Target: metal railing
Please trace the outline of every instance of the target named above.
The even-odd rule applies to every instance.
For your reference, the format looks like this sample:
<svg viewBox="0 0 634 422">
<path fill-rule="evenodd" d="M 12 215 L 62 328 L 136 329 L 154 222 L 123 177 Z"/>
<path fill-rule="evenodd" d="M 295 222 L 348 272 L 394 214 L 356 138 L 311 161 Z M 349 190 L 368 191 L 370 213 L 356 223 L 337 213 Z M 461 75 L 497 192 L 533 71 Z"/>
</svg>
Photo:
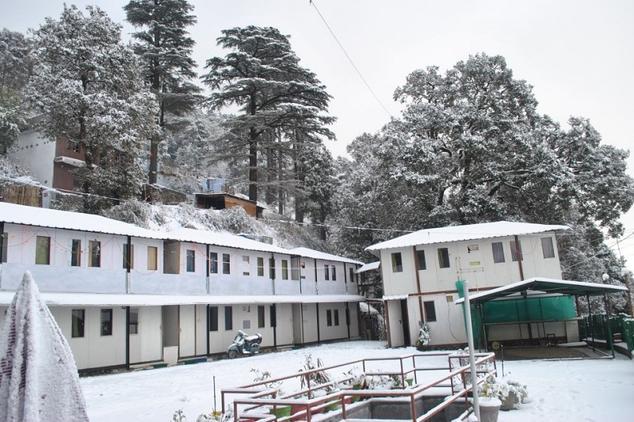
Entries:
<svg viewBox="0 0 634 422">
<path fill-rule="evenodd" d="M 222 412 L 226 412 L 227 395 L 247 396 L 234 398 L 232 408 L 234 421 L 246 420 L 264 422 L 276 420 L 281 422 L 303 420 L 310 422 L 313 415 L 329 410 L 334 406 L 339 406 L 342 420 L 347 417 L 348 407 L 353 401 L 374 398 L 402 398 L 409 401 L 411 420 L 419 422 L 427 421 L 461 398 L 466 398 L 473 388 L 469 383 L 470 365 L 462 364 L 469 355 L 444 352 L 436 353 L 414 354 L 396 357 L 362 359 L 300 372 L 291 375 L 265 380 L 235 388 L 221 390 Z M 341 379 L 320 384 L 311 384 L 311 376 L 319 372 L 361 365 L 362 373 L 366 378 L 370 377 L 389 376 L 400 380 L 400 389 L 345 389 L 329 391 L 342 384 L 348 387 L 354 377 L 348 376 Z M 422 397 L 426 391 L 435 387 L 451 387 L 451 393 L 443 402 L 417 417 L 416 412 L 416 400 Z M 477 353 L 476 366 L 485 368 L 476 370 L 478 374 L 497 374 L 496 362 L 494 353 Z M 297 378 L 303 379 L 306 387 L 287 395 L 279 397 L 279 388 L 268 387 L 273 384 Z M 417 367 L 417 358 L 427 358 L 437 356 L 448 356 L 448 367 Z M 371 362 L 398 361 L 399 371 L 366 371 Z M 418 385 L 418 371 L 449 371 L 445 375 L 425 384 Z M 279 417 L 269 412 L 287 406 L 291 408 L 290 415 Z M 414 386 L 405 389 L 406 377 L 412 373 Z M 315 398 L 315 392 L 327 391 L 325 395 Z M 454 359 L 458 360 L 459 366 L 453 370 L 452 363 Z M 483 382 L 485 377 L 479 377 L 478 384 Z"/>
</svg>

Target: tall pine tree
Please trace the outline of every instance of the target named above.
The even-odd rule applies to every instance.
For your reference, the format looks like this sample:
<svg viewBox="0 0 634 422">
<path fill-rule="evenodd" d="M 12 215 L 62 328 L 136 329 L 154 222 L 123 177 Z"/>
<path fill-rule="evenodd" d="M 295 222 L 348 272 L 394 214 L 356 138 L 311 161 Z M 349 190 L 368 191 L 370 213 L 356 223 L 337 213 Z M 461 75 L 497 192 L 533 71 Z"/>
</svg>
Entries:
<svg viewBox="0 0 634 422">
<path fill-rule="evenodd" d="M 158 129 L 154 120 L 156 108 L 151 94 L 144 84 L 134 52 L 121 42 L 121 27 L 115 23 L 99 8 L 87 6 L 85 15 L 75 6 L 65 7 L 59 19 L 48 18 L 44 24 L 34 32 L 34 56 L 35 68 L 27 89 L 27 97 L 33 108 L 42 115 L 37 121 L 38 129 L 50 138 L 67 141 L 70 146 L 85 151 L 85 165 L 76 172 L 82 191 L 89 194 L 84 203 L 85 211 L 93 211 L 100 206 L 94 199 L 97 195 L 125 199 L 139 195 L 143 181 L 141 162 L 144 140 L 156 133 Z"/>
<path fill-rule="evenodd" d="M 185 0 L 132 0 L 124 8 L 129 22 L 134 26 L 143 29 L 133 34 L 136 40 L 135 51 L 140 57 L 143 64 L 143 75 L 155 94 L 158 104 L 157 122 L 163 131 L 152 138 L 150 142 L 149 183 L 156 183 L 158 172 L 159 146 L 165 136 L 164 132 L 167 124 L 166 115 L 171 114 L 178 115 L 191 110 L 197 101 L 197 94 L 200 90 L 192 81 L 196 76 L 194 60 L 191 58 L 194 40 L 188 36 L 187 28 L 196 22 L 196 18 L 192 13 L 194 7 Z"/>
<path fill-rule="evenodd" d="M 234 105 L 240 107 L 241 113 L 228 121 L 233 136 L 227 138 L 226 149 L 236 155 L 245 154 L 248 158 L 248 193 L 251 200 L 258 201 L 258 189 L 260 182 L 259 171 L 262 164 L 259 159 L 260 153 L 267 152 L 270 158 L 276 150 L 278 163 L 290 150 L 285 142 L 277 142 L 280 136 L 297 145 L 307 142 L 320 143 L 323 138 L 334 139 L 334 134 L 326 127 L 335 120 L 326 114 L 330 97 L 315 74 L 300 65 L 300 60 L 292 50 L 288 36 L 283 35 L 276 28 L 248 26 L 243 28 L 235 28 L 222 31 L 222 36 L 217 39 L 218 45 L 230 51 L 223 57 L 215 57 L 208 60 L 206 66 L 208 73 L 203 76 L 203 82 L 213 90 L 207 102 L 214 110 Z M 301 140 L 297 135 L 301 132 Z"/>
</svg>

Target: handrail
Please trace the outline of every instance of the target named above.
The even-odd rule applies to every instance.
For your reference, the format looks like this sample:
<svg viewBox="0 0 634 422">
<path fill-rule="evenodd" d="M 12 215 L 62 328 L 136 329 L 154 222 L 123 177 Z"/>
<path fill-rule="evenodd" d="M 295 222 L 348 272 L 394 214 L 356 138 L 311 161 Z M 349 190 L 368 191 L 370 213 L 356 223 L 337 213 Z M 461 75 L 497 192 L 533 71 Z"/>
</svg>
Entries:
<svg viewBox="0 0 634 422">
<path fill-rule="evenodd" d="M 421 370 L 444 370 L 451 369 L 446 367 L 430 368 L 415 368 L 415 357 L 438 356 L 448 356 L 452 358 L 465 358 L 469 355 L 443 352 L 424 354 L 413 354 L 399 357 L 377 358 L 362 359 L 312 370 L 282 377 L 267 380 L 237 388 L 221 390 L 222 400 L 222 410 L 225 411 L 225 394 L 251 394 L 250 396 L 237 399 L 233 401 L 234 418 L 236 422 L 244 418 L 252 419 L 257 412 L 250 412 L 239 415 L 238 410 L 238 405 L 251 405 L 247 411 L 266 406 L 299 406 L 300 410 L 289 416 L 274 418 L 279 421 L 292 420 L 305 416 L 306 421 L 310 421 L 312 414 L 337 402 L 341 405 L 342 417 L 346 418 L 346 397 L 402 397 L 410 400 L 412 419 L 419 422 L 427 420 L 461 397 L 465 397 L 472 390 L 472 386 L 467 386 L 463 379 L 464 388 L 457 392 L 453 391 L 452 381 L 452 394 L 443 402 L 416 419 L 415 400 L 421 397 L 424 391 L 437 386 L 447 380 L 470 371 L 470 365 L 460 366 L 446 375 L 431 382 L 408 389 L 386 390 L 354 390 L 348 389 L 332 392 L 320 397 L 310 397 L 311 392 L 329 387 L 338 383 L 350 381 L 351 377 L 314 386 L 308 384 L 308 388 L 282 397 L 275 397 L 279 389 L 270 388 L 263 390 L 254 389 L 254 387 L 299 377 L 327 370 L 361 363 L 365 369 L 366 362 L 387 361 L 395 361 L 400 360 L 401 371 L 392 373 L 364 373 L 365 376 L 390 375 L 401 375 L 404 386 L 404 375 Z M 484 371 L 478 369 L 477 373 L 496 373 L 495 358 L 495 353 L 477 353 L 476 366 L 492 360 L 495 369 Z M 414 367 L 407 371 L 403 369 L 403 361 L 411 357 Z M 294 398 L 305 394 L 309 395 L 307 399 L 298 399 Z M 266 422 L 261 417 L 258 422 Z M 273 398 L 263 398 L 266 396 L 273 396 Z M 482 378 L 477 383 L 484 382 Z M 273 420 L 267 417 L 266 421 Z"/>
</svg>

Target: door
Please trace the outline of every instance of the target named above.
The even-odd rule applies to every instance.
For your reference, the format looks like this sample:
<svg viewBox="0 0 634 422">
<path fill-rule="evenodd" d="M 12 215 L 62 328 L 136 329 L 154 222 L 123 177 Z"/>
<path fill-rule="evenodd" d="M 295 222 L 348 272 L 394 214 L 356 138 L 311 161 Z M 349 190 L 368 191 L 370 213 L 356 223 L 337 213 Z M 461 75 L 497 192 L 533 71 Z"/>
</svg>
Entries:
<svg viewBox="0 0 634 422">
<path fill-rule="evenodd" d="M 181 305 L 179 308 L 179 358 L 194 356 L 195 354 L 196 332 L 196 314 L 195 305 Z"/>
<path fill-rule="evenodd" d="M 175 363 L 178 359 L 179 331 L 179 305 L 171 305 L 169 306 L 163 306 L 161 312 L 161 318 L 162 322 L 161 326 L 162 330 L 163 360 L 169 363 Z"/>
<path fill-rule="evenodd" d="M 296 346 L 303 343 L 303 318 L 301 304 L 293 304 L 292 307 L 293 332 L 293 342 Z"/>
<path fill-rule="evenodd" d="M 407 299 L 403 299 L 400 301 L 401 309 L 402 326 L 403 332 L 404 346 L 410 346 L 411 344 L 409 321 L 409 317 Z"/>
</svg>

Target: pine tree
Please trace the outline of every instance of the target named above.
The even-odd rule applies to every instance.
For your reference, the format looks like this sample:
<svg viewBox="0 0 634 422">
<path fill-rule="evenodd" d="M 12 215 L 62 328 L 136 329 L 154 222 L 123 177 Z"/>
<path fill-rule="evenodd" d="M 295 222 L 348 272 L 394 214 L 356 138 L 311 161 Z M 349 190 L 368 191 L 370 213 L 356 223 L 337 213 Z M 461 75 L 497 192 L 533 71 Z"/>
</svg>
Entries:
<svg viewBox="0 0 634 422">
<path fill-rule="evenodd" d="M 35 110 L 42 113 L 37 125 L 44 135 L 54 139 L 61 139 L 85 152 L 85 166 L 76 171 L 82 192 L 123 199 L 139 195 L 143 181 L 141 157 L 144 140 L 158 131 L 153 118 L 156 112 L 152 95 L 145 87 L 134 52 L 121 43 L 121 28 L 97 7 L 86 7 L 86 16 L 75 6 L 66 7 L 58 20 L 49 18 L 33 35 L 35 69 L 27 90 L 28 100 Z M 93 196 L 86 196 L 85 209 L 93 212 L 96 206 Z"/>
<path fill-rule="evenodd" d="M 132 25 L 144 29 L 133 34 L 136 40 L 135 49 L 143 64 L 143 75 L 156 96 L 158 107 L 157 119 L 159 126 L 163 129 L 167 127 L 166 115 L 171 114 L 177 115 L 191 111 L 198 100 L 197 93 L 201 90 L 191 82 L 196 76 L 195 68 L 197 63 L 191 58 L 194 40 L 188 36 L 187 28 L 196 22 L 196 17 L 191 14 L 194 7 L 185 0 L 132 0 L 124 8 L 128 20 Z M 157 134 L 150 141 L 149 184 L 156 183 L 158 172 L 159 146 L 165 134 Z"/>
<path fill-rule="evenodd" d="M 240 107 L 241 113 L 228 121 L 232 135 L 227 140 L 225 148 L 236 154 L 246 154 L 248 158 L 248 193 L 251 200 L 258 201 L 259 170 L 261 166 L 260 153 L 265 151 L 271 158 L 274 151 L 284 156 L 289 150 L 285 142 L 270 142 L 281 136 L 287 141 L 299 144 L 299 139 L 295 135 L 301 132 L 301 141 L 318 143 L 324 138 L 334 139 L 334 134 L 326 127 L 335 120 L 326 113 L 330 97 L 314 74 L 299 64 L 299 59 L 292 50 L 289 39 L 275 28 L 249 26 L 224 30 L 217 41 L 220 46 L 231 51 L 224 57 L 215 57 L 208 60 L 206 66 L 208 73 L 203 76 L 203 82 L 213 90 L 207 102 L 214 110 L 233 105 Z"/>
<path fill-rule="evenodd" d="M 25 124 L 26 112 L 22 93 L 31 73 L 31 60 L 29 56 L 31 48 L 29 40 L 21 33 L 3 29 L 0 33 L 0 153 L 4 154 L 11 145 L 17 138 L 21 126 Z"/>
</svg>

